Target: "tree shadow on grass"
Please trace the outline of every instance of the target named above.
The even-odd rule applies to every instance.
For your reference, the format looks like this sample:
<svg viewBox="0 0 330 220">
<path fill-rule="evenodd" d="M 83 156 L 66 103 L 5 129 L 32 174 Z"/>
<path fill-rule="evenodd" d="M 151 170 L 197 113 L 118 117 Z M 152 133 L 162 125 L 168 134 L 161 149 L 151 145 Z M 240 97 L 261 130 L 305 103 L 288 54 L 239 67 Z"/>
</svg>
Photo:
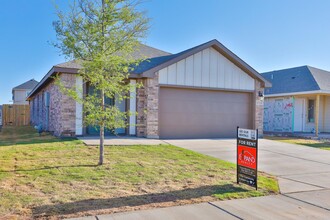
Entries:
<svg viewBox="0 0 330 220">
<path fill-rule="evenodd" d="M 126 207 L 134 207 L 146 205 L 153 204 L 153 208 L 155 203 L 176 202 L 182 200 L 188 200 L 195 199 L 207 196 L 211 196 L 215 194 L 235 193 L 242 192 L 247 192 L 248 190 L 236 186 L 232 184 L 227 184 L 223 185 L 203 186 L 197 188 L 187 189 L 154 194 L 147 194 L 113 198 L 105 199 L 97 199 L 83 200 L 69 203 L 49 205 L 45 205 L 34 207 L 32 211 L 34 217 L 46 217 L 60 215 L 71 215 L 76 213 L 85 212 L 97 212 L 98 210 L 111 209 L 118 209 Z"/>
<path fill-rule="evenodd" d="M 37 137 L 28 137 L 26 138 L 21 138 L 21 140 L 0 140 L 0 147 L 4 146 L 21 145 L 40 144 L 50 143 L 69 142 L 76 141 L 79 139 L 67 137 L 65 138 L 60 138 L 52 137 L 52 139 L 44 139 Z"/>
<path fill-rule="evenodd" d="M 62 142 L 73 141 L 77 140 L 76 138 L 72 137 L 68 137 L 58 138 L 47 132 L 44 132 L 40 134 L 33 128 L 30 126 L 5 126 L 0 133 L 0 146 L 21 145 L 37 144 L 50 143 Z"/>
<path fill-rule="evenodd" d="M 45 166 L 40 168 L 30 169 L 21 169 L 7 170 L 3 170 L 5 171 L 0 170 L 0 173 L 7 173 L 24 172 L 30 172 L 46 170 L 56 169 L 65 168 L 71 168 L 88 167 L 96 167 L 100 166 L 96 164 L 91 164 L 87 165 L 87 164 L 85 165 L 75 165 L 59 166 Z"/>
</svg>

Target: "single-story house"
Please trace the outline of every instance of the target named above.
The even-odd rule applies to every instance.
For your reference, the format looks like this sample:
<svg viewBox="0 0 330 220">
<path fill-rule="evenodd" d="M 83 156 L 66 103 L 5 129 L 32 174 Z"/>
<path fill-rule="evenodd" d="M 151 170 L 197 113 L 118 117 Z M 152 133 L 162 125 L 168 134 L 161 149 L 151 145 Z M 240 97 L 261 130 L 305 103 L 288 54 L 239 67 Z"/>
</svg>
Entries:
<svg viewBox="0 0 330 220">
<path fill-rule="evenodd" d="M 272 88 L 265 88 L 264 119 L 264 132 L 310 132 L 318 134 L 320 132 L 330 132 L 330 72 L 312 67 L 308 66 L 302 66 L 293 68 L 269 72 L 263 73 L 262 74 L 266 79 L 272 83 Z"/>
<path fill-rule="evenodd" d="M 147 61 L 142 62 L 128 77 L 131 84 L 142 83 L 143 87 L 129 94 L 130 99 L 121 103 L 113 101 L 123 111 L 138 112 L 137 116 L 129 116 L 129 128 L 121 129 L 117 133 L 152 138 L 197 138 L 232 137 L 236 136 L 236 127 L 252 128 L 258 128 L 261 136 L 263 127 L 263 92 L 265 87 L 272 86 L 260 74 L 223 45 L 216 40 L 214 40 L 176 54 L 170 54 L 154 48 L 143 45 L 136 49 L 136 57 L 148 57 Z M 31 118 L 33 124 L 42 124 L 43 128 L 59 136 L 69 132 L 77 136 L 95 134 L 95 129 L 85 127 L 83 122 L 84 118 L 81 105 L 62 94 L 55 84 L 52 78 L 53 74 L 58 74 L 67 87 L 75 86 L 88 95 L 88 87 L 77 74 L 80 67 L 78 63 L 73 61 L 53 66 L 28 97 L 31 107 Z"/>
<path fill-rule="evenodd" d="M 26 100 L 26 99 L 32 90 L 38 83 L 38 81 L 37 81 L 33 79 L 30 80 L 25 82 L 17 86 L 12 89 L 12 96 L 13 104 L 21 104 L 26 105 L 30 103 Z"/>
</svg>

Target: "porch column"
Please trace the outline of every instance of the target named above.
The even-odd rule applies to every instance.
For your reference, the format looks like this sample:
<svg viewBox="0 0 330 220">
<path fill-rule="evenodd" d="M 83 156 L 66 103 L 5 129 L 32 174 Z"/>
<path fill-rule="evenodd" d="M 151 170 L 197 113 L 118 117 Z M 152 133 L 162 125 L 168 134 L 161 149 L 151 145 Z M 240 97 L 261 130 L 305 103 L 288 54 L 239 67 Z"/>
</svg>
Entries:
<svg viewBox="0 0 330 220">
<path fill-rule="evenodd" d="M 132 115 L 130 115 L 129 120 L 129 125 L 130 123 L 129 130 L 129 135 L 136 135 L 136 88 L 134 91 L 130 91 L 129 109 L 129 110 Z M 136 80 L 130 80 L 130 84 L 135 88 L 136 86 Z"/>
<path fill-rule="evenodd" d="M 315 112 L 315 131 L 316 137 L 318 137 L 319 129 L 319 119 L 320 103 L 320 95 L 317 95 L 316 97 Z"/>
<path fill-rule="evenodd" d="M 74 133 L 78 136 L 83 135 L 83 107 L 82 103 L 76 102 L 76 114 L 75 125 L 75 129 L 76 133 Z M 81 100 L 83 97 L 83 80 L 81 76 L 77 76 L 76 79 L 76 91 L 78 95 L 78 96 Z"/>
<path fill-rule="evenodd" d="M 326 129 L 325 118 L 326 120 L 326 104 L 327 96 L 325 95 L 321 96 L 323 97 L 322 101 L 323 105 L 323 109 L 322 114 L 323 112 L 322 117 L 322 127 L 324 133 Z"/>
</svg>

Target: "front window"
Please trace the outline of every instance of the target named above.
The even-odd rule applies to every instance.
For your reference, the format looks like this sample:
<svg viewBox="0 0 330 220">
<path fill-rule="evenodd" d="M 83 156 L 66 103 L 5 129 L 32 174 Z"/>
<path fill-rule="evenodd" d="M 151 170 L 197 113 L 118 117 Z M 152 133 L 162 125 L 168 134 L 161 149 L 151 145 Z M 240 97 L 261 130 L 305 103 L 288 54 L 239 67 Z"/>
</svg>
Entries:
<svg viewBox="0 0 330 220">
<path fill-rule="evenodd" d="M 314 118 L 315 100 L 308 100 L 308 122 L 313 122 L 315 121 Z"/>
</svg>

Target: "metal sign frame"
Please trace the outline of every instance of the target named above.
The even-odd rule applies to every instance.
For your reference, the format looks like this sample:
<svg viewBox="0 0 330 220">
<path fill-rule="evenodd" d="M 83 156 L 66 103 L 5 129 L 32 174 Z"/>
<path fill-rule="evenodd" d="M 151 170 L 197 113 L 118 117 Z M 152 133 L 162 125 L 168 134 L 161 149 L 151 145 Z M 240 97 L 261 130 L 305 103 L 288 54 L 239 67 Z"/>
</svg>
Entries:
<svg viewBox="0 0 330 220">
<path fill-rule="evenodd" d="M 258 187 L 258 129 L 255 130 L 245 129 L 237 127 L 237 140 L 236 153 L 237 175 L 237 184 L 243 183 L 256 188 L 257 191 Z M 246 157 L 244 154 L 245 150 L 248 154 Z"/>
</svg>

